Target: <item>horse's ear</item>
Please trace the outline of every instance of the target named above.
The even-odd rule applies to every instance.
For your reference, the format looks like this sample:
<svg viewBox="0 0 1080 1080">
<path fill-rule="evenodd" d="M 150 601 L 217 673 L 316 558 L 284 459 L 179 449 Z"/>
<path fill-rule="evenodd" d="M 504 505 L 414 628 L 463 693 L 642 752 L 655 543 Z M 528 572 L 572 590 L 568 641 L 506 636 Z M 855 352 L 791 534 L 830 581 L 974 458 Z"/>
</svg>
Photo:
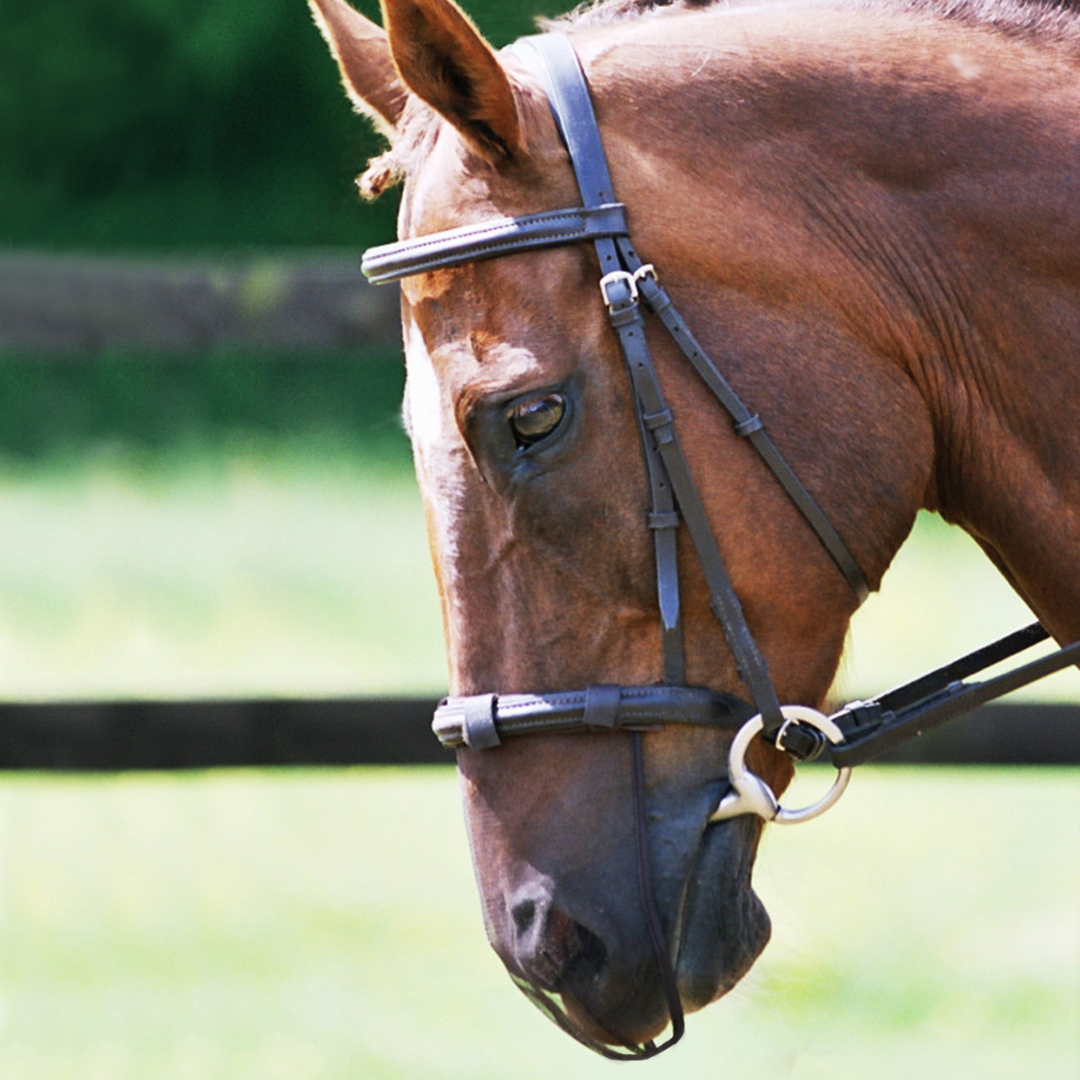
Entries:
<svg viewBox="0 0 1080 1080">
<path fill-rule="evenodd" d="M 384 134 L 391 137 L 407 100 L 408 92 L 398 77 L 391 55 L 386 33 L 342 0 L 308 0 L 316 22 L 338 64 L 347 94 L 359 111 L 371 118 Z"/>
<path fill-rule="evenodd" d="M 466 15 L 450 0 L 381 0 L 384 20 L 397 70 L 408 87 L 449 121 L 486 159 L 494 163 L 513 155 L 521 149 L 516 99 L 509 80 L 493 51 Z"/>
</svg>

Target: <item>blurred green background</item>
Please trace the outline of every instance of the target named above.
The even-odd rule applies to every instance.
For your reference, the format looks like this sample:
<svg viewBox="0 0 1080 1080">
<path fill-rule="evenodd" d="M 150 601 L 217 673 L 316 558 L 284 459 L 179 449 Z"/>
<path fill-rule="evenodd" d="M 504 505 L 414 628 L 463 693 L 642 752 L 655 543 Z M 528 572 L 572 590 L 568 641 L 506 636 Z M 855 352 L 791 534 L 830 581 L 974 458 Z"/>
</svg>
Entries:
<svg viewBox="0 0 1080 1080">
<path fill-rule="evenodd" d="M 600 1076 L 613 1069 L 559 1035 L 513 991 L 484 943 L 450 769 L 355 769 L 116 777 L 0 776 L 0 1076 L 5 1080 L 156 1080 Z M 89 355 L 0 353 L 0 699 L 438 693 L 446 683 L 440 624 L 408 449 L 397 415 L 403 374 L 397 354 L 221 349 L 193 356 L 107 349 Z M 731 999 L 692 1019 L 685 1045 L 640 1069 L 654 1076 L 706 1077 L 747 1072 L 766 1077 L 1072 1080 L 1080 1071 L 1079 795 L 1069 770 L 867 770 L 823 821 L 767 836 L 756 878 L 776 923 L 774 945 Z M 361 205 L 351 182 L 378 143 L 345 102 L 334 68 L 301 0 L 5 0 L 0 22 L 0 249 L 181 258 L 362 247 L 392 237 L 395 198 Z M 1023 607 L 964 536 L 927 518 L 855 625 L 842 682 L 848 692 L 877 690 L 1027 621 Z M 518 1 L 468 4 L 478 24 L 501 45 L 559 7 Z M 1077 675 L 1069 672 L 1033 690 L 1035 696 L 1077 700 Z"/>
<path fill-rule="evenodd" d="M 7 527 L 0 538 L 0 698 L 306 693 L 437 692 L 445 683 L 441 630 L 406 443 L 398 418 L 403 372 L 397 352 L 378 342 L 367 354 L 228 349 L 182 356 L 112 348 L 78 355 L 0 351 L 0 502 Z M 353 183 L 380 141 L 346 101 L 335 68 L 302 0 L 86 0 L 38 3 L 14 0 L 0 17 L 0 250 L 214 259 L 332 249 L 354 252 L 393 236 L 396 194 L 363 205 Z M 543 5 L 530 1 L 476 5 L 471 10 L 494 42 L 504 43 L 529 30 Z M 377 19 L 378 3 L 367 0 L 359 8 Z"/>
<path fill-rule="evenodd" d="M 239 245 L 362 245 L 392 230 L 393 198 L 361 208 L 351 183 L 378 142 L 365 124 L 356 121 L 303 0 L 263 0 L 259 2 L 191 0 L 5 0 L 0 51 L 0 243 L 102 249 L 218 248 Z M 469 8 L 492 41 L 501 45 L 530 30 L 535 15 L 560 10 L 551 0 L 483 1 Z M 362 0 L 354 6 L 378 19 L 377 2 Z"/>
<path fill-rule="evenodd" d="M 445 680 L 439 625 L 406 442 L 397 419 L 403 374 L 397 352 L 380 343 L 362 354 L 221 348 L 188 356 L 106 348 L 87 354 L 0 353 L 0 502 L 9 527 L 0 538 L 0 697 L 185 696 L 220 693 L 438 692 Z M 335 69 L 302 1 L 84 0 L 33 4 L 16 0 L 0 14 L 0 256 L 3 250 L 177 258 L 360 249 L 392 237 L 396 194 L 363 205 L 352 183 L 379 141 L 345 101 Z M 886 588 L 858 617 L 841 689 L 857 693 L 879 688 L 1025 621 L 1027 611 L 963 536 L 927 519 L 888 577 Z M 530 30 L 537 15 L 558 13 L 556 0 L 472 3 L 468 10 L 496 45 Z M 1026 693 L 1075 700 L 1076 676 L 1065 674 Z M 389 622 L 407 629 L 401 643 L 392 637 Z M 360 9 L 377 18 L 374 0 L 364 0 Z"/>
</svg>

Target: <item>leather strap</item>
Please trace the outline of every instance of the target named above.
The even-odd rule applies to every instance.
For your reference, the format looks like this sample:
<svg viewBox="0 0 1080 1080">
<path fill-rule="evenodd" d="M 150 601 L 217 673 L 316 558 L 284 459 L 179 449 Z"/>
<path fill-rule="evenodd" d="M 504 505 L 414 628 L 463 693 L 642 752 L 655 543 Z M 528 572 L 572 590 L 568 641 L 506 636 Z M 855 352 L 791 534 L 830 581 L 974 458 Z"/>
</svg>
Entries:
<svg viewBox="0 0 1080 1080">
<path fill-rule="evenodd" d="M 535 694 L 480 695 L 447 698 L 436 708 L 432 728 L 442 744 L 449 748 L 476 747 L 467 740 L 486 730 L 486 718 L 490 717 L 495 736 L 499 741 L 525 735 L 552 733 L 579 733 L 599 730 L 646 730 L 673 723 L 713 727 L 734 732 L 756 712 L 752 706 L 732 696 L 711 690 L 678 686 L 617 686 L 618 701 L 611 721 L 612 706 L 609 698 L 597 712 L 598 702 L 610 692 L 607 688 L 592 688 L 594 709 L 588 722 L 585 718 L 590 690 Z M 602 717 L 605 722 L 598 725 L 596 717 Z"/>
<path fill-rule="evenodd" d="M 682 623 L 678 565 L 677 536 L 681 518 L 675 506 L 674 492 L 668 480 L 658 452 L 644 425 L 639 412 L 640 436 L 645 458 L 652 508 L 648 518 L 648 526 L 653 535 L 661 629 L 664 681 L 671 685 L 683 685 L 686 680 L 685 648 Z"/>
<path fill-rule="evenodd" d="M 600 237 L 628 236 L 625 207 L 610 200 L 605 204 L 543 212 L 517 217 L 497 219 L 370 248 L 362 255 L 361 270 L 372 284 L 384 284 L 412 275 L 519 252 L 588 241 Z"/>
<path fill-rule="evenodd" d="M 629 243 L 606 238 L 594 242 L 607 286 L 604 294 L 613 328 L 618 335 L 634 390 L 639 416 L 661 461 L 708 582 L 713 610 L 721 626 L 741 676 L 765 722 L 766 736 L 777 733 L 784 722 L 764 659 L 753 638 L 729 578 L 674 427 L 674 419 L 664 397 L 646 339 L 637 288 L 642 263 Z M 569 153 L 585 206 L 607 203 L 613 198 L 613 187 L 588 88 L 575 52 L 568 39 L 558 33 L 523 39 L 514 46 L 514 52 L 542 83 Z"/>
<path fill-rule="evenodd" d="M 671 955 L 655 899 L 654 878 L 649 842 L 649 828 L 644 758 L 641 733 L 635 731 L 630 734 L 634 801 L 635 826 L 639 895 L 662 986 L 666 996 L 672 1031 L 667 1040 L 659 1045 L 652 1041 L 645 1044 L 645 1056 L 654 1056 L 676 1044 L 685 1034 L 685 1016 Z"/>
<path fill-rule="evenodd" d="M 703 380 L 730 415 L 740 435 L 747 437 L 816 533 L 862 604 L 870 592 L 865 576 L 834 527 L 775 446 L 758 417 L 748 409 L 694 337 L 655 275 L 640 275 L 637 285 L 648 308 L 658 317 Z M 540 79 L 568 149 L 585 205 L 614 200 L 614 191 L 587 84 L 572 46 L 563 34 L 547 34 L 521 39 L 511 50 Z M 620 267 L 634 275 L 644 267 L 627 233 L 615 244 L 597 246 L 603 274 Z"/>
<path fill-rule="evenodd" d="M 1040 623 L 1034 623 L 913 681 L 870 700 L 850 702 L 830 717 L 844 733 L 843 742 L 826 746 L 827 757 L 839 768 L 864 763 L 899 744 L 979 706 L 1074 664 L 1080 663 L 1080 640 L 996 677 L 980 682 L 968 683 L 963 680 L 1050 637 Z"/>
<path fill-rule="evenodd" d="M 783 724 L 783 717 L 764 659 L 755 642 L 728 574 L 676 432 L 673 415 L 663 396 L 644 335 L 644 321 L 635 298 L 625 282 L 616 282 L 611 289 L 611 322 L 619 337 L 641 411 L 642 420 L 662 461 L 710 591 L 712 608 L 735 659 L 739 674 L 748 687 L 753 701 L 764 720 L 767 735 L 777 732 Z"/>
<path fill-rule="evenodd" d="M 815 532 L 854 592 L 860 605 L 869 597 L 870 589 L 862 570 L 836 530 L 772 441 L 759 415 L 750 412 L 701 346 L 673 304 L 670 297 L 653 275 L 641 275 L 638 287 L 646 306 L 659 318 L 698 374 L 730 415 L 736 432 L 741 437 L 747 438 Z"/>
</svg>

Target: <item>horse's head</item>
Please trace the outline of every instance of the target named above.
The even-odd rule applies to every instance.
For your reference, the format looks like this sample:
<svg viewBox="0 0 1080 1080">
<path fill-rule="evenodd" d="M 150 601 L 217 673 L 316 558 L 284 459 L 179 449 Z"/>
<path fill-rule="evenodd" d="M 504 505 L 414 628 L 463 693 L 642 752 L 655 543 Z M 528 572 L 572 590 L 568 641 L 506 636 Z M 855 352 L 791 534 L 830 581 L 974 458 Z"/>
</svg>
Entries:
<svg viewBox="0 0 1080 1080">
<path fill-rule="evenodd" d="M 660 682 L 664 672 L 648 479 L 627 370 L 596 286 L 601 273 L 591 248 L 583 244 L 520 253 L 410 276 L 402 284 L 407 376 L 404 414 L 411 435 L 443 606 L 453 694 L 545 692 L 603 684 L 646 685 Z M 674 293 L 687 320 L 769 426 L 873 583 L 909 527 L 926 481 L 927 430 L 909 430 L 900 452 L 891 430 L 910 410 L 910 386 L 867 361 L 868 349 L 836 319 L 828 289 L 805 284 L 815 271 L 801 219 L 788 223 L 780 185 L 755 182 L 764 161 L 754 159 L 753 119 L 722 125 L 730 144 L 690 151 L 701 103 L 680 100 L 686 49 L 669 71 L 636 78 L 650 48 L 677 20 L 658 20 L 615 62 L 600 31 L 579 34 L 618 196 L 628 206 L 636 243 Z M 561 1000 L 578 1033 L 605 1043 L 642 1043 L 664 1027 L 669 1011 L 639 889 L 629 738 L 622 734 L 547 734 L 458 755 L 468 824 L 489 939 L 513 977 Z M 393 149 L 367 173 L 376 189 L 394 172 L 405 178 L 399 233 L 407 237 L 580 203 L 574 176 L 542 90 L 512 56 L 497 57 L 449 0 L 384 0 L 386 34 L 337 0 L 312 0 L 352 99 L 390 134 Z M 712 529 L 781 701 L 818 706 L 832 681 L 855 600 L 849 587 L 797 510 L 671 344 L 656 336 L 652 352 Z M 644 734 L 645 803 L 653 895 L 684 1007 L 699 1008 L 727 991 L 749 968 L 769 937 L 769 920 L 750 883 L 762 821 L 753 815 L 709 822 L 725 789 L 729 733 L 680 725 Z M 687 683 L 747 697 L 688 539 L 678 538 Z M 749 766 L 779 794 L 791 776 L 787 758 L 766 745 L 753 746 Z M 853 389 L 876 402 L 873 414 L 853 415 L 844 404 Z M 828 372 L 809 362 L 823 352 L 834 360 Z"/>
</svg>

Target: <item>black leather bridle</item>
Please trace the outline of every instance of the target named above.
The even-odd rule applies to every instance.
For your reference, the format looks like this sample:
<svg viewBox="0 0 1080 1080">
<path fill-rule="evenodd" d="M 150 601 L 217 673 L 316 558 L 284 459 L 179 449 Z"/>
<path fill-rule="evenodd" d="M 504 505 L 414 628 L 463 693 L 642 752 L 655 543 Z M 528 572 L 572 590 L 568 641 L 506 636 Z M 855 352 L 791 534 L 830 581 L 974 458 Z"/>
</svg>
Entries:
<svg viewBox="0 0 1080 1080">
<path fill-rule="evenodd" d="M 553 1002 L 531 987 L 522 988 L 567 1031 L 609 1057 L 649 1057 L 670 1045 L 683 1033 L 682 1010 L 653 902 L 643 829 L 644 787 L 640 732 L 676 722 L 735 731 L 728 777 L 736 791 L 722 800 L 713 819 L 751 812 L 776 821 L 800 821 L 827 808 L 843 789 L 850 767 L 975 706 L 1080 660 L 1080 641 L 985 683 L 967 683 L 965 679 L 1049 636 L 1037 623 L 876 699 L 851 703 L 828 718 L 802 706 L 781 706 L 726 570 L 678 438 L 674 417 L 661 388 L 645 337 L 643 308 L 657 317 L 731 418 L 736 433 L 749 441 L 796 505 L 861 603 L 869 591 L 866 579 L 847 546 L 768 436 L 760 418 L 743 403 L 680 317 L 652 265 L 643 263 L 632 245 L 625 206 L 616 201 L 585 78 L 570 41 L 558 33 L 519 40 L 512 53 L 543 85 L 575 172 L 583 201 L 580 207 L 500 219 L 373 248 L 364 254 L 362 269 L 372 283 L 382 284 L 411 275 L 551 246 L 592 242 L 601 266 L 600 292 L 628 368 L 652 501 L 647 524 L 653 533 L 664 669 L 663 685 L 637 686 L 594 685 L 579 691 L 541 694 L 483 694 L 447 699 L 436 710 L 433 728 L 444 745 L 484 751 L 518 735 L 579 731 L 626 731 L 631 733 L 642 899 L 669 1000 L 674 1035 L 660 1048 L 650 1042 L 621 1054 L 581 1035 Z M 712 607 L 753 704 L 717 691 L 686 686 L 675 532 L 685 525 L 709 587 Z M 806 760 L 826 752 L 841 773 L 830 795 L 802 811 L 783 811 L 767 786 L 741 764 L 747 743 L 757 733 L 797 759 Z"/>
<path fill-rule="evenodd" d="M 625 357 L 633 388 L 652 501 L 648 524 L 654 535 L 664 662 L 664 687 L 621 687 L 624 710 L 612 687 L 591 688 L 573 708 L 565 696 L 496 698 L 489 694 L 446 702 L 437 715 L 436 730 L 444 740 L 455 744 L 457 724 L 464 744 L 477 749 L 495 745 L 505 732 L 566 729 L 569 708 L 586 728 L 616 727 L 620 722 L 687 722 L 739 726 L 747 717 L 747 707 L 723 695 L 686 687 L 675 531 L 685 523 L 704 571 L 715 612 L 755 706 L 751 711 L 764 717 L 766 737 L 775 737 L 785 722 L 772 682 L 730 581 L 685 457 L 646 342 L 642 305 L 657 316 L 732 418 L 736 432 L 751 442 L 810 524 L 861 601 L 869 592 L 864 576 L 843 541 L 772 442 L 759 417 L 744 404 L 695 339 L 650 266 L 643 263 L 632 246 L 625 207 L 616 201 L 584 74 L 566 36 L 551 34 L 520 40 L 514 54 L 541 80 L 571 158 L 582 196 L 582 207 L 497 220 L 371 249 L 364 255 L 363 270 L 373 283 L 547 246 L 593 242 L 601 268 L 600 290 Z M 791 732 L 794 750 L 806 756 L 820 745 L 813 734 Z M 656 715 L 645 716 L 646 704 Z"/>
</svg>

